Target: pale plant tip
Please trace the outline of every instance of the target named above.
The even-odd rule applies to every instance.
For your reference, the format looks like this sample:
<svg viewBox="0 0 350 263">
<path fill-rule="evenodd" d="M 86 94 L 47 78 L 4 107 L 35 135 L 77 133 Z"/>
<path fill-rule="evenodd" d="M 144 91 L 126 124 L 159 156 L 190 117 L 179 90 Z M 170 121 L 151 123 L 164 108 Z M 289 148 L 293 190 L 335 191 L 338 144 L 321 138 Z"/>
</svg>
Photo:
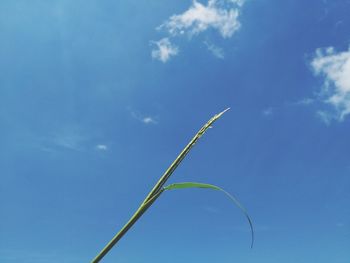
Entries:
<svg viewBox="0 0 350 263">
<path fill-rule="evenodd" d="M 226 108 L 222 113 L 224 113 L 229 110 L 230 110 L 230 107 Z"/>
<path fill-rule="evenodd" d="M 230 110 L 230 107 L 228 107 L 228 108 L 218 114 L 217 113 L 217 118 L 219 118 L 225 113 L 229 110 Z"/>
</svg>

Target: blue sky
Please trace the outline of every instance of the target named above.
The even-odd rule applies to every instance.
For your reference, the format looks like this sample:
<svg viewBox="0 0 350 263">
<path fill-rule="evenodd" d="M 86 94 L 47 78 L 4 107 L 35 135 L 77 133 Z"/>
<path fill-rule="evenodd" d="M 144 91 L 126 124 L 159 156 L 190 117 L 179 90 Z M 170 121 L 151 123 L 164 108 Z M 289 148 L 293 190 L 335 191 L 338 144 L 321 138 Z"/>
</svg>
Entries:
<svg viewBox="0 0 350 263">
<path fill-rule="evenodd" d="M 350 0 L 269 1 L 265 0 L 154 1 L 68 0 L 41 1 L 1 0 L 0 5 L 0 169 L 0 261 L 5 263 L 76 262 L 89 262 L 125 223 L 163 172 L 196 132 L 211 116 L 228 107 L 232 107 L 200 141 L 168 182 L 195 181 L 216 184 L 236 195 L 249 211 L 256 229 L 256 246 L 250 250 L 249 227 L 242 214 L 222 194 L 205 190 L 187 190 L 165 193 L 102 262 L 150 262 L 221 262 L 348 263 L 350 259 L 350 138 Z"/>
</svg>

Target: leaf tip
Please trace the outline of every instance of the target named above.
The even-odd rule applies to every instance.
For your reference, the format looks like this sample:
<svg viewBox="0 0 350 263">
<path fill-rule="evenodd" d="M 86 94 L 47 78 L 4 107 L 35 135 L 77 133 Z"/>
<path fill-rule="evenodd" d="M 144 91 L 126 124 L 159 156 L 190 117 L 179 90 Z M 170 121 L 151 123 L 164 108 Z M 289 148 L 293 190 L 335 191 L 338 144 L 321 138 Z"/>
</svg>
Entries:
<svg viewBox="0 0 350 263">
<path fill-rule="evenodd" d="M 225 113 L 229 110 L 230 110 L 230 107 L 227 108 L 223 111 L 217 114 L 216 117 L 219 118 Z"/>
</svg>

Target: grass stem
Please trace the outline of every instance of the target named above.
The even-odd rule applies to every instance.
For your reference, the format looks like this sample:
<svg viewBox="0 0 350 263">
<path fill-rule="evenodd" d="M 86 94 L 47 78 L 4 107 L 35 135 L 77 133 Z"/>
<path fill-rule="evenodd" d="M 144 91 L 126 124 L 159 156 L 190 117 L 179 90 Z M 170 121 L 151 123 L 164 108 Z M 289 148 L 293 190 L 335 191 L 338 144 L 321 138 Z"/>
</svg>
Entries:
<svg viewBox="0 0 350 263">
<path fill-rule="evenodd" d="M 229 108 L 218 114 L 214 115 L 196 134 L 165 172 L 144 200 L 138 209 L 124 226 L 101 251 L 90 263 L 98 263 L 113 247 L 127 232 L 136 222 L 147 210 L 156 200 L 162 193 L 164 191 L 163 186 L 192 148 L 204 133 L 211 127 L 213 123 L 221 117 Z"/>
</svg>

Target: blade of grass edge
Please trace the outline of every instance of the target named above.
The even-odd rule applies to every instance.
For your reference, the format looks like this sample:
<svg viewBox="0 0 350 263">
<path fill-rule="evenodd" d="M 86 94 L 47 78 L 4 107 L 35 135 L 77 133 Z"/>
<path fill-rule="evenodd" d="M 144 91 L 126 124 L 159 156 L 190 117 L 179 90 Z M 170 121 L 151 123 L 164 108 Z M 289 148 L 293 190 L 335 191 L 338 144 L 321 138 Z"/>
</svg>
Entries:
<svg viewBox="0 0 350 263">
<path fill-rule="evenodd" d="M 137 210 L 129 220 L 123 227 L 111 240 L 90 263 L 98 263 L 113 247 L 126 233 L 133 225 L 146 211 L 154 202 L 160 195 L 163 191 L 163 187 L 166 182 L 189 152 L 196 143 L 213 123 L 219 119 L 224 113 L 230 109 L 229 107 L 223 111 L 215 115 L 201 128 L 187 145 L 168 168 L 164 173 Z"/>
<path fill-rule="evenodd" d="M 220 191 L 224 193 L 243 213 L 245 216 L 249 224 L 251 232 L 251 248 L 253 248 L 254 242 L 254 230 L 253 226 L 252 221 L 247 211 L 236 198 L 225 190 L 220 187 L 211 184 L 192 182 L 184 182 L 180 183 L 177 183 L 171 184 L 163 188 L 165 190 L 185 189 L 186 188 L 205 188 Z"/>
</svg>

